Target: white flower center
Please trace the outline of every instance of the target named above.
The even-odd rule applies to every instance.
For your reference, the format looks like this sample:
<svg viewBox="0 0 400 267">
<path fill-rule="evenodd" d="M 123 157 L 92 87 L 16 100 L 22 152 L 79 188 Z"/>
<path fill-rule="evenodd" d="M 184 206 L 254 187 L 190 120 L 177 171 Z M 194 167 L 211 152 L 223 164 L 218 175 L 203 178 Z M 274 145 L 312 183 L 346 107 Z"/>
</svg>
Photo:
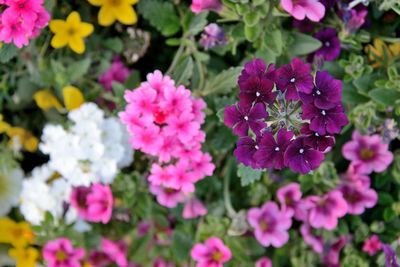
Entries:
<svg viewBox="0 0 400 267">
<path fill-rule="evenodd" d="M 255 145 L 255 149 L 258 150 L 259 148 L 259 146 L 257 145 Z"/>
<path fill-rule="evenodd" d="M 316 92 L 317 95 L 321 95 L 321 93 L 318 89 Z"/>
<path fill-rule="evenodd" d="M 315 136 L 317 136 L 318 138 L 319 135 L 316 131 Z"/>
<path fill-rule="evenodd" d="M 290 82 L 293 83 L 297 80 L 293 77 L 293 78 L 290 79 Z"/>
<path fill-rule="evenodd" d="M 328 47 L 330 47 L 330 42 L 326 41 L 328 42 L 325 42 L 325 46 Z"/>
<path fill-rule="evenodd" d="M 279 152 L 277 151 L 280 151 L 280 149 L 281 148 L 277 147 L 276 146 L 275 151 Z"/>
<path fill-rule="evenodd" d="M 304 153 L 304 149 L 302 147 L 299 151 L 300 154 L 303 154 Z"/>
<path fill-rule="evenodd" d="M 260 95 L 260 93 L 258 92 L 256 92 L 256 96 L 259 97 Z"/>
<path fill-rule="evenodd" d="M 326 111 L 324 110 L 322 110 L 321 113 L 324 117 L 326 115 Z"/>
<path fill-rule="evenodd" d="M 249 117 L 248 116 L 244 116 L 244 118 L 247 122 L 249 119 Z"/>
</svg>

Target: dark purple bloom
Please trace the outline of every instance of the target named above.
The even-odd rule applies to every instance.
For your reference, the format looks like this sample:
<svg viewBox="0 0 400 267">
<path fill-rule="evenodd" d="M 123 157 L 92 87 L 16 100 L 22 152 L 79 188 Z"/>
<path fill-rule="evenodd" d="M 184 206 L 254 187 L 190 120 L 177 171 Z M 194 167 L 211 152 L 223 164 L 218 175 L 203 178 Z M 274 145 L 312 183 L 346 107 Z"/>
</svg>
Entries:
<svg viewBox="0 0 400 267">
<path fill-rule="evenodd" d="M 274 82 L 269 79 L 265 76 L 260 78 L 256 76 L 251 76 L 247 81 L 242 83 L 242 84 L 239 96 L 240 100 L 246 103 L 251 105 L 254 101 L 257 102 L 262 102 L 268 104 L 273 103 L 275 99 L 277 94 L 271 90 L 274 88 Z"/>
<path fill-rule="evenodd" d="M 309 126 L 311 125 L 307 124 L 304 124 L 300 131 L 304 136 L 306 144 L 317 150 L 321 151 L 322 152 L 326 151 L 327 148 L 332 147 L 335 143 L 335 138 L 332 136 L 325 136 L 321 135 L 314 131 L 310 130 Z"/>
<path fill-rule="evenodd" d="M 234 154 L 238 161 L 242 163 L 247 166 L 254 168 L 258 168 L 259 166 L 256 161 L 254 156 L 257 151 L 258 151 L 259 147 L 256 141 L 254 140 L 250 137 L 247 136 L 245 137 L 240 138 L 237 144 L 237 148 L 234 150 Z"/>
<path fill-rule="evenodd" d="M 337 105 L 341 100 L 342 84 L 340 80 L 335 79 L 326 71 L 317 71 L 316 76 L 315 82 L 315 86 L 311 94 L 299 93 L 300 98 L 304 104 L 309 104 L 313 103 L 316 107 L 324 109 L 328 109 L 333 107 Z"/>
<path fill-rule="evenodd" d="M 337 0 L 321 0 L 320 2 L 324 5 L 326 9 L 330 9 L 330 8 L 334 7 L 334 5 L 339 1 Z"/>
<path fill-rule="evenodd" d="M 283 128 L 278 131 L 276 141 L 272 132 L 266 132 L 261 138 L 259 144 L 259 150 L 255 153 L 255 157 L 260 166 L 264 168 L 274 168 L 280 170 L 285 167 L 284 160 L 284 154 L 292 139 L 294 135 L 294 133 L 290 131 L 285 131 L 287 130 Z"/>
<path fill-rule="evenodd" d="M 240 88 L 243 89 L 245 88 L 248 81 L 250 79 L 255 76 L 256 77 L 260 78 L 265 77 L 271 81 L 275 81 L 275 66 L 274 64 L 270 64 L 267 69 L 265 62 L 261 59 L 257 59 L 257 58 L 251 61 L 246 63 L 238 79 L 238 83 Z"/>
<path fill-rule="evenodd" d="M 297 172 L 302 174 L 306 174 L 311 171 L 319 167 L 321 162 L 324 158 L 324 154 L 321 152 L 313 149 L 313 148 L 306 144 L 304 137 L 300 137 L 292 142 L 287 148 L 284 157 L 284 164 L 289 167 L 292 171 Z"/>
<path fill-rule="evenodd" d="M 294 19 L 293 22 L 293 27 L 297 28 L 300 32 L 307 33 L 311 33 L 313 31 L 314 27 L 314 23 L 307 18 L 303 19 L 305 20 L 300 20 Z"/>
<path fill-rule="evenodd" d="M 294 58 L 291 63 L 283 66 L 278 69 L 276 75 L 276 80 L 277 88 L 283 92 L 286 91 L 286 100 L 299 100 L 298 92 L 302 92 L 308 94 L 312 92 L 313 86 L 313 78 L 311 74 L 311 68 L 310 64 L 305 64 L 302 60 L 298 58 Z"/>
<path fill-rule="evenodd" d="M 302 111 L 303 109 L 302 119 L 310 119 L 310 129 L 318 133 L 319 135 L 334 134 L 340 133 L 342 127 L 349 123 L 348 119 L 344 112 L 343 106 L 341 104 L 337 104 L 336 106 L 330 109 L 320 109 L 312 105 L 302 105 Z"/>
<path fill-rule="evenodd" d="M 396 253 L 392 247 L 390 245 L 386 244 L 382 244 L 382 249 L 385 255 L 385 267 L 400 267 L 400 266 L 397 261 L 397 258 Z"/>
<path fill-rule="evenodd" d="M 204 31 L 201 36 L 200 43 L 206 50 L 216 46 L 221 46 L 226 44 L 228 40 L 227 39 L 225 34 L 222 28 L 216 24 L 215 23 L 211 23 L 204 28 Z"/>
<path fill-rule="evenodd" d="M 322 45 L 322 47 L 318 49 L 315 53 L 316 56 L 321 56 L 327 61 L 332 61 L 336 59 L 339 55 L 340 53 L 340 41 L 338 37 L 337 32 L 334 28 L 324 28 L 326 29 L 322 29 L 314 35 L 315 38 L 321 41 Z"/>
<path fill-rule="evenodd" d="M 263 120 L 268 116 L 268 114 L 263 103 L 257 103 L 253 106 L 244 104 L 243 102 L 239 102 L 237 105 L 227 106 L 224 111 L 224 122 L 228 127 L 233 128 L 233 133 L 239 136 L 244 136 L 248 135 L 249 127 L 257 136 L 266 125 Z"/>
</svg>

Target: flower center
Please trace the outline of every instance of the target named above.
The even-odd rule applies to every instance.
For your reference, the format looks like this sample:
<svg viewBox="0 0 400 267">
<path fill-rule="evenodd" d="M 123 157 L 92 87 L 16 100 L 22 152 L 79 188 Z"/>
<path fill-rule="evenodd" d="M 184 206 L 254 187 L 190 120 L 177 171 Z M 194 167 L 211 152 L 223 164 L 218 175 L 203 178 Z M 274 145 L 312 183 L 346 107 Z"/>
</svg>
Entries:
<svg viewBox="0 0 400 267">
<path fill-rule="evenodd" d="M 122 1 L 120 0 L 109 0 L 109 4 L 112 6 L 120 6 Z"/>
<path fill-rule="evenodd" d="M 304 153 L 304 149 L 302 147 L 300 150 L 299 148 L 299 153 L 302 154 Z"/>
<path fill-rule="evenodd" d="M 24 9 L 25 7 L 25 3 L 22 3 L 17 6 L 21 9 Z"/>
<path fill-rule="evenodd" d="M 23 230 L 21 228 L 17 227 L 13 229 L 12 232 L 13 237 L 16 239 L 23 237 Z"/>
<path fill-rule="evenodd" d="M 326 47 L 330 47 L 330 42 L 326 41 L 325 44 Z"/>
<path fill-rule="evenodd" d="M 374 151 L 373 151 L 369 149 L 363 149 L 360 151 L 360 155 L 361 159 L 366 160 L 368 160 L 374 157 Z"/>
<path fill-rule="evenodd" d="M 317 90 L 316 89 L 316 94 L 319 95 L 321 95 L 321 91 Z"/>
<path fill-rule="evenodd" d="M 259 220 L 259 225 L 262 231 L 267 231 L 269 227 L 267 223 L 265 221 L 261 220 L 260 222 Z"/>
<path fill-rule="evenodd" d="M 256 96 L 259 97 L 260 95 L 260 93 L 258 92 L 256 92 Z"/>
<path fill-rule="evenodd" d="M 61 251 L 57 251 L 56 254 L 56 259 L 59 261 L 63 261 L 67 259 L 67 257 L 65 253 L 66 252 Z"/>
<path fill-rule="evenodd" d="M 161 125 L 162 124 L 165 122 L 167 115 L 168 117 L 168 112 L 164 110 L 156 110 L 158 111 L 154 112 L 154 119 L 156 123 Z"/>
<path fill-rule="evenodd" d="M 296 81 L 295 77 L 294 77 L 290 79 L 290 82 L 293 83 Z"/>
<path fill-rule="evenodd" d="M 275 147 L 275 151 L 277 152 L 281 150 L 280 149 L 279 147 Z"/>
<path fill-rule="evenodd" d="M 76 30 L 75 29 L 71 27 L 71 28 L 68 29 L 67 34 L 70 36 L 74 36 L 76 34 Z"/>
<path fill-rule="evenodd" d="M 249 117 L 248 116 L 244 116 L 244 120 L 248 121 L 249 119 Z"/>
<path fill-rule="evenodd" d="M 259 146 L 257 145 L 255 145 L 255 149 L 258 150 L 259 148 Z"/>
<path fill-rule="evenodd" d="M 212 258 L 213 260 L 219 262 L 222 258 L 223 255 L 222 254 L 220 251 L 216 251 L 218 252 L 213 253 Z"/>
<path fill-rule="evenodd" d="M 326 115 L 326 111 L 324 110 L 322 110 L 321 113 L 324 117 Z"/>
</svg>

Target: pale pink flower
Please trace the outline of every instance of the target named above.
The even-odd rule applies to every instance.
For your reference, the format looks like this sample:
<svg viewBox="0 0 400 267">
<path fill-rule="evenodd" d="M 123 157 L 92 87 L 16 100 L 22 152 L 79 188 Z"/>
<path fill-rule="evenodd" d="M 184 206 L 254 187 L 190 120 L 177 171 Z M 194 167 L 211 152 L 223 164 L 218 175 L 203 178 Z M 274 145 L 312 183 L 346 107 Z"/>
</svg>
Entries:
<svg viewBox="0 0 400 267">
<path fill-rule="evenodd" d="M 342 193 L 343 197 L 347 203 L 347 213 L 354 215 L 359 215 L 363 213 L 366 208 L 371 208 L 377 204 L 378 196 L 375 190 L 368 188 L 361 188 L 350 185 L 343 185 L 338 188 Z"/>
<path fill-rule="evenodd" d="M 188 199 L 185 203 L 183 211 L 182 216 L 184 219 L 192 219 L 206 215 L 208 211 L 207 209 L 202 202 L 195 197 L 191 197 L 193 198 Z"/>
<path fill-rule="evenodd" d="M 317 0 L 281 0 L 280 2 L 284 10 L 291 14 L 295 19 L 300 20 L 304 20 L 306 17 L 312 21 L 318 22 L 319 21 L 324 17 L 325 13 L 325 9 L 324 5 Z"/>
<path fill-rule="evenodd" d="M 128 251 L 128 246 L 122 241 L 113 241 L 102 237 L 101 242 L 101 251 L 102 251 L 108 255 L 112 261 L 116 263 L 119 267 L 127 267 L 128 263 L 127 255 Z"/>
<path fill-rule="evenodd" d="M 281 205 L 283 211 L 288 213 L 288 215 L 293 216 L 296 210 L 296 206 L 297 204 L 300 200 L 302 196 L 302 193 L 300 189 L 300 185 L 297 183 L 290 183 L 278 189 L 277 193 L 277 197 Z"/>
<path fill-rule="evenodd" d="M 180 190 L 150 184 L 150 192 L 155 195 L 159 204 L 169 208 L 172 208 L 176 207 L 178 203 L 183 202 L 185 198 L 185 194 Z"/>
<path fill-rule="evenodd" d="M 341 236 L 333 243 L 326 247 L 323 253 L 322 254 L 322 261 L 324 265 L 324 266 L 331 267 L 340 267 L 340 253 L 341 251 L 351 239 L 350 237 L 346 236 Z"/>
<path fill-rule="evenodd" d="M 196 261 L 196 267 L 223 267 L 224 263 L 228 262 L 232 258 L 232 254 L 229 248 L 224 244 L 222 240 L 216 237 L 211 237 L 205 241 L 204 244 L 199 243 L 194 246 L 191 251 L 191 255 L 192 259 Z"/>
<path fill-rule="evenodd" d="M 70 240 L 63 237 L 58 239 L 47 242 L 43 249 L 43 258 L 47 263 L 46 267 L 81 267 L 80 261 L 83 259 L 85 253 L 83 248 L 74 248 Z"/>
<path fill-rule="evenodd" d="M 260 258 L 260 259 L 256 261 L 255 266 L 256 267 L 272 267 L 272 261 L 267 257 L 264 257 Z"/>
<path fill-rule="evenodd" d="M 366 252 L 371 256 L 375 255 L 377 252 L 377 251 L 381 250 L 382 246 L 382 244 L 377 235 L 372 235 L 370 238 L 365 240 L 362 250 L 365 252 Z"/>
<path fill-rule="evenodd" d="M 377 172 L 383 172 L 390 165 L 393 160 L 393 155 L 388 148 L 388 144 L 384 143 L 379 135 L 363 136 L 357 131 L 355 131 L 352 136 L 352 140 L 348 142 L 343 146 L 342 151 L 343 155 L 346 159 L 350 160 L 352 165 L 355 165 L 360 173 L 369 174 L 374 171 Z"/>
<path fill-rule="evenodd" d="M 289 230 L 292 224 L 291 217 L 286 213 L 280 210 L 279 209 L 277 204 L 271 201 L 267 201 L 261 208 L 252 208 L 248 211 L 247 215 L 247 219 L 250 225 L 255 228 L 254 233 L 256 238 L 263 246 L 267 247 L 271 245 L 278 248 L 283 246 L 284 244 L 288 242 L 289 238 L 288 230 Z"/>
<path fill-rule="evenodd" d="M 219 11 L 222 9 L 222 4 L 220 0 L 192 0 L 191 10 L 195 13 L 199 13 L 204 11 L 211 10 L 218 12 Z"/>
<path fill-rule="evenodd" d="M 311 231 L 312 231 L 311 227 L 306 223 L 303 223 L 301 227 L 300 226 L 300 231 L 304 241 L 307 244 L 317 253 L 322 253 L 324 245 L 323 240 L 321 236 L 317 236 L 313 235 Z"/>
<path fill-rule="evenodd" d="M 151 168 L 151 173 L 148 178 L 148 179 L 151 184 L 159 186 L 159 185 L 167 187 L 171 187 L 171 186 L 173 182 L 173 170 L 174 166 L 171 166 L 173 165 L 163 167 L 158 164 L 154 163 Z"/>
</svg>

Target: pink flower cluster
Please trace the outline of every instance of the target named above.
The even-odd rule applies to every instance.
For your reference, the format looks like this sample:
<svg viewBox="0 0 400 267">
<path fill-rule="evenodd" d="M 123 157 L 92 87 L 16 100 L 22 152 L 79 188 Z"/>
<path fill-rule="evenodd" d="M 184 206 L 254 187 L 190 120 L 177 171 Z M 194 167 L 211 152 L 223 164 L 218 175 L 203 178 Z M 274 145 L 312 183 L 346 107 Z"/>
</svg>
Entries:
<svg viewBox="0 0 400 267">
<path fill-rule="evenodd" d="M 112 191 L 108 185 L 94 184 L 89 187 L 81 186 L 77 187 L 72 190 L 70 198 L 70 202 L 73 208 L 77 210 L 78 214 L 81 218 L 90 222 L 102 222 L 104 225 L 110 221 L 112 215 L 113 201 Z"/>
<path fill-rule="evenodd" d="M 121 60 L 120 57 L 116 56 L 113 60 L 111 67 L 101 74 L 98 79 L 99 83 L 101 83 L 108 92 L 112 92 L 112 83 L 115 81 L 120 83 L 124 83 L 127 79 L 131 73 L 130 69 L 125 66 Z"/>
<path fill-rule="evenodd" d="M 224 244 L 222 240 L 216 237 L 211 237 L 203 243 L 205 244 L 199 243 L 194 246 L 191 251 L 191 255 L 192 259 L 196 261 L 196 267 L 223 267 L 224 263 L 228 262 L 232 258 L 232 254 L 230 249 Z"/>
<path fill-rule="evenodd" d="M 19 48 L 28 45 L 30 39 L 36 38 L 39 34 L 41 29 L 47 26 L 50 19 L 50 15 L 44 7 L 44 0 L 4 0 L 0 2 L 0 9 L 2 9 L 2 5 L 6 6 L 5 10 L 0 15 L 0 41 L 6 43 L 12 43 Z"/>
<path fill-rule="evenodd" d="M 130 141 L 133 148 L 155 157 L 157 161 L 151 165 L 151 172 L 148 178 L 150 185 L 150 191 L 157 196 L 157 201 L 162 205 L 171 208 L 186 200 L 189 194 L 195 192 L 195 183 L 207 176 L 212 175 L 215 167 L 212 163 L 212 159 L 210 155 L 201 151 L 201 144 L 205 139 L 205 134 L 200 128 L 205 119 L 204 109 L 206 105 L 202 99 L 196 99 L 192 96 L 190 91 L 181 85 L 176 86 L 174 81 L 168 76 L 164 76 L 160 71 L 156 71 L 147 75 L 147 80 L 134 90 L 125 92 L 125 98 L 128 103 L 124 111 L 120 113 L 120 119 L 126 125 L 131 137 Z"/>
<path fill-rule="evenodd" d="M 51 267 L 81 267 L 80 261 L 83 259 L 85 252 L 83 248 L 74 248 L 70 240 L 63 237 L 58 239 L 50 241 L 44 246 L 43 251 L 43 259 L 47 262 L 46 266 Z"/>
</svg>

